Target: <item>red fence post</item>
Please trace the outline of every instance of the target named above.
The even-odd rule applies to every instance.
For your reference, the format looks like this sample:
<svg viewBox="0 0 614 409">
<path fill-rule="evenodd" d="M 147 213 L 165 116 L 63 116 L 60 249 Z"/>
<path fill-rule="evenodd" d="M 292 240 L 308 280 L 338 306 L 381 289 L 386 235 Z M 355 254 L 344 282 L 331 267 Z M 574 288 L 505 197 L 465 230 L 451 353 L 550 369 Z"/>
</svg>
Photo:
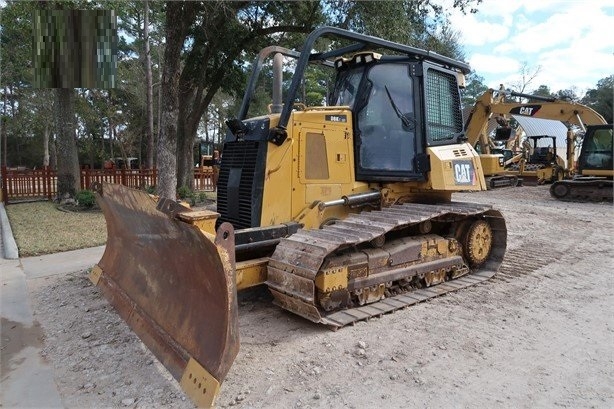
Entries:
<svg viewBox="0 0 614 409">
<path fill-rule="evenodd" d="M 92 182 L 93 170 L 88 168 L 87 170 L 86 168 L 86 189 L 90 189 Z"/>
<path fill-rule="evenodd" d="M 6 204 L 8 204 L 8 181 L 7 170 L 6 166 L 2 166 L 1 168 L 2 186 L 2 201 Z"/>
</svg>

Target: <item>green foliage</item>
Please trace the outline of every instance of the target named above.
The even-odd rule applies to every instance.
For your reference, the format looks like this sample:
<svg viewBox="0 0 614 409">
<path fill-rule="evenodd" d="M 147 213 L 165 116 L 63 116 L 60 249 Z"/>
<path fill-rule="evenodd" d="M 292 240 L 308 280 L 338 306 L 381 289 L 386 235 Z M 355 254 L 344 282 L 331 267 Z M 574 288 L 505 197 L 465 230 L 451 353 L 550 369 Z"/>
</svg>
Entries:
<svg viewBox="0 0 614 409">
<path fill-rule="evenodd" d="M 94 193 L 90 190 L 81 190 L 76 194 L 75 199 L 79 205 L 80 206 L 82 206 L 86 208 L 92 208 L 96 202 Z"/>
<path fill-rule="evenodd" d="M 566 89 L 557 91 L 554 95 L 554 97 L 561 100 L 565 100 L 575 102 L 579 101 L 579 98 L 577 94 L 576 95 L 576 90 L 572 88 L 573 89 Z"/>
<path fill-rule="evenodd" d="M 478 75 L 474 71 L 466 77 L 466 87 L 461 90 L 461 97 L 462 103 L 464 107 L 472 107 L 476 101 L 488 88 L 484 83 L 484 78 Z"/>
<path fill-rule="evenodd" d="M 548 97 L 552 97 L 553 95 L 550 89 L 547 85 L 540 85 L 537 89 L 530 93 L 532 95 L 536 95 Z"/>
<path fill-rule="evenodd" d="M 177 195 L 179 199 L 186 200 L 193 197 L 195 195 L 194 194 L 190 188 L 186 186 L 182 186 L 177 189 Z"/>
<path fill-rule="evenodd" d="M 614 106 L 613 102 L 614 98 L 614 74 L 597 81 L 596 88 L 588 90 L 580 102 L 592 108 L 603 116 L 608 123 L 612 123 L 614 119 Z"/>
<path fill-rule="evenodd" d="M 458 41 L 450 27 L 444 27 L 445 14 L 437 2 L 430 0 L 376 1 L 353 1 L 321 0 L 317 1 L 271 2 L 186 2 L 182 4 L 191 12 L 181 15 L 187 27 L 182 41 L 180 83 L 181 123 L 186 124 L 185 137 L 191 142 L 203 116 L 207 131 L 219 138 L 223 133 L 223 121 L 236 112 L 233 100 L 243 93 L 251 61 L 262 47 L 274 44 L 294 49 L 301 47 L 307 32 L 321 25 L 332 25 L 421 47 L 431 48 L 443 54 L 459 58 Z M 119 31 L 118 48 L 117 88 L 108 90 L 80 89 L 75 98 L 76 123 L 80 162 L 97 168 L 108 158 L 122 155 L 142 157 L 146 123 L 143 72 L 143 38 L 142 34 L 144 3 L 139 1 L 90 1 L 84 0 L 37 2 L 9 1 L 2 7 L 1 49 L 10 51 L 10 58 L 0 59 L 4 87 L 0 91 L 0 110 L 7 120 L 2 124 L 7 136 L 7 163 L 12 166 L 40 167 L 42 163 L 42 143 L 45 127 L 50 126 L 52 151 L 54 135 L 53 94 L 45 90 L 32 90 L 32 14 L 36 9 L 112 9 L 116 12 Z M 154 83 L 154 115 L 158 114 L 157 106 L 166 31 L 165 23 L 167 6 L 173 2 L 150 1 L 150 36 Z M 305 80 L 305 89 L 300 91 L 301 101 L 309 105 L 320 105 L 326 96 L 330 79 L 321 73 L 308 71 Z M 265 73 L 265 82 L 259 86 L 252 105 L 261 113 L 266 113 L 270 98 L 270 74 Z M 454 6 L 471 11 L 480 0 L 454 0 Z M 285 75 L 284 87 L 288 85 L 291 71 Z M 113 128 L 117 133 L 113 142 L 109 141 Z M 324 46 L 331 40 L 321 39 Z M 191 163 L 185 168 L 191 172 Z"/>
</svg>

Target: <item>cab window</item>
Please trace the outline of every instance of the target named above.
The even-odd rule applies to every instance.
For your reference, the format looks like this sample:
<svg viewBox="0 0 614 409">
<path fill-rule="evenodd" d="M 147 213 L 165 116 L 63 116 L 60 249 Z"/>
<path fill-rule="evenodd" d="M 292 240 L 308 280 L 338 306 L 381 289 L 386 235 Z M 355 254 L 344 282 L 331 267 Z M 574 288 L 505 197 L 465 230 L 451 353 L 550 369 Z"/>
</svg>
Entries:
<svg viewBox="0 0 614 409">
<path fill-rule="evenodd" d="M 412 172 L 415 153 L 415 140 L 416 124 L 414 116 L 414 103 L 412 82 L 407 64 L 396 63 L 376 65 L 372 66 L 368 73 L 366 90 L 368 97 L 364 106 L 358 107 L 357 118 L 360 141 L 358 160 L 360 168 L 367 171 L 384 172 Z"/>
</svg>

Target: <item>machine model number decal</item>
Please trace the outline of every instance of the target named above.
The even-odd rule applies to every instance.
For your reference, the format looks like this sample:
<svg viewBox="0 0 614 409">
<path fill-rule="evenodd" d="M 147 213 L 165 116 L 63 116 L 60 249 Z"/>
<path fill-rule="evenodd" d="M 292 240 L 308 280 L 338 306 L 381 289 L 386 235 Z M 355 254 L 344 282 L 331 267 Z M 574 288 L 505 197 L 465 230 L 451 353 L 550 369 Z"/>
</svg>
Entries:
<svg viewBox="0 0 614 409">
<path fill-rule="evenodd" d="M 517 107 L 510 110 L 510 114 L 516 114 L 526 116 L 533 116 L 537 114 L 541 107 L 541 105 L 524 105 L 526 106 Z"/>
<path fill-rule="evenodd" d="M 347 116 L 345 115 L 326 115 L 325 118 L 326 121 L 342 123 L 346 123 L 347 121 Z"/>
<path fill-rule="evenodd" d="M 475 185 L 475 170 L 472 161 L 466 160 L 458 160 L 453 162 L 454 181 L 458 185 Z"/>
</svg>

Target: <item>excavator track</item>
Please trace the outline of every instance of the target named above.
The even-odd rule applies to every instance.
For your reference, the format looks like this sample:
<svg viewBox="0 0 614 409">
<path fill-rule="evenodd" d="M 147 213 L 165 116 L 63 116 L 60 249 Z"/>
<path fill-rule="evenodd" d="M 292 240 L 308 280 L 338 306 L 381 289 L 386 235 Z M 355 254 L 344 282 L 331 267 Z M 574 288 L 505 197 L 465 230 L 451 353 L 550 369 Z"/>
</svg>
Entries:
<svg viewBox="0 0 614 409">
<path fill-rule="evenodd" d="M 352 215 L 341 221 L 312 230 L 301 230 L 281 241 L 269 261 L 267 284 L 279 306 L 315 322 L 324 324 L 334 329 L 359 321 L 382 315 L 419 302 L 487 280 L 497 272 L 505 254 L 507 233 L 504 219 L 500 212 L 486 205 L 453 202 L 439 205 L 431 205 L 410 203 Z"/>
<path fill-rule="evenodd" d="M 582 202 L 590 202 L 613 201 L 613 181 L 603 178 L 582 177 L 574 180 L 563 180 L 553 183 L 550 188 L 551 196 L 559 200 L 565 201 Z"/>
</svg>

